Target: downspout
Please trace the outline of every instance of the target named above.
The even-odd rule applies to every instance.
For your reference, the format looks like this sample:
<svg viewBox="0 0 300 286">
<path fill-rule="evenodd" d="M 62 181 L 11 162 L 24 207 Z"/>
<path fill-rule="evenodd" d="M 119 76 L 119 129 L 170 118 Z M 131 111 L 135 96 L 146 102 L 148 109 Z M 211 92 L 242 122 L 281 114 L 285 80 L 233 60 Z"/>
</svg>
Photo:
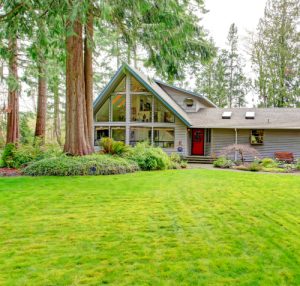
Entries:
<svg viewBox="0 0 300 286">
<path fill-rule="evenodd" d="M 236 127 L 235 129 L 235 145 L 237 145 L 238 139 L 238 131 Z M 235 151 L 234 160 L 237 161 L 237 150 Z"/>
</svg>

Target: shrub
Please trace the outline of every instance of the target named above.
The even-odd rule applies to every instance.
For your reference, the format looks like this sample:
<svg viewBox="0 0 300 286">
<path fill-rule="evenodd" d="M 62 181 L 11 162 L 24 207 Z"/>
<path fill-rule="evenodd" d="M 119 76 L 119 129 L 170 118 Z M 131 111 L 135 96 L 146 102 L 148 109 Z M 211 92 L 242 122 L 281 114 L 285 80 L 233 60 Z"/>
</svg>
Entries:
<svg viewBox="0 0 300 286">
<path fill-rule="evenodd" d="M 265 158 L 261 160 L 261 165 L 265 168 L 274 168 L 278 167 L 278 163 L 274 160 L 271 158 Z"/>
<path fill-rule="evenodd" d="M 245 156 L 259 157 L 259 154 L 257 150 L 250 146 L 245 144 L 233 144 L 226 147 L 221 150 L 221 155 L 223 156 L 227 156 L 231 154 L 233 155 L 237 152 L 240 156 L 240 158 L 243 164 L 245 161 Z"/>
<path fill-rule="evenodd" d="M 128 158 L 136 162 L 142 170 L 161 170 L 168 169 L 174 167 L 174 164 L 172 164 L 170 158 L 161 148 L 157 147 L 153 147 L 146 143 L 138 143 L 131 151 L 129 155 L 128 154 Z"/>
<path fill-rule="evenodd" d="M 15 144 L 11 143 L 8 143 L 4 148 L 2 156 L 2 166 L 5 167 L 11 168 L 14 167 L 14 152 L 16 149 L 16 148 Z"/>
<path fill-rule="evenodd" d="M 172 169 L 187 168 L 187 161 L 183 160 L 181 156 L 177 153 L 173 152 L 175 153 L 171 153 L 170 158 L 172 166 L 171 167 Z"/>
<path fill-rule="evenodd" d="M 122 158 L 118 157 L 114 157 L 107 155 L 94 155 L 96 154 L 79 157 L 73 157 L 63 156 L 51 158 L 48 158 L 34 162 L 27 166 L 23 171 L 24 175 L 39 176 L 64 176 L 87 175 L 99 175 L 122 174 L 132 172 L 139 170 L 138 164 L 132 161 Z"/>
<path fill-rule="evenodd" d="M 251 163 L 250 163 L 247 169 L 250 171 L 255 172 L 261 171 L 262 169 L 261 165 L 257 162 L 255 161 Z"/>
<path fill-rule="evenodd" d="M 120 156 L 125 154 L 129 152 L 130 147 L 122 142 L 116 141 L 113 140 L 113 139 L 106 137 L 108 138 L 102 138 L 100 142 L 100 146 L 103 148 L 102 151 L 105 154 L 118 155 Z"/>
<path fill-rule="evenodd" d="M 20 145 L 16 148 L 14 144 L 7 144 L 2 157 L 3 165 L 7 167 L 14 168 L 19 168 L 30 163 L 30 162 L 53 157 L 60 156 L 62 153 L 61 149 L 56 145 L 49 145 L 41 146 L 38 144 L 33 145 L 29 144 Z"/>
<path fill-rule="evenodd" d="M 182 159 L 180 155 L 177 153 L 174 152 L 170 154 L 170 160 L 173 162 L 177 163 L 181 163 Z"/>
<path fill-rule="evenodd" d="M 296 169 L 299 170 L 300 170 L 300 159 L 298 159 L 296 165 Z"/>
<path fill-rule="evenodd" d="M 213 166 L 217 168 L 230 168 L 235 164 L 232 161 L 227 159 L 228 158 L 223 157 L 219 157 L 218 159 L 213 162 Z"/>
</svg>

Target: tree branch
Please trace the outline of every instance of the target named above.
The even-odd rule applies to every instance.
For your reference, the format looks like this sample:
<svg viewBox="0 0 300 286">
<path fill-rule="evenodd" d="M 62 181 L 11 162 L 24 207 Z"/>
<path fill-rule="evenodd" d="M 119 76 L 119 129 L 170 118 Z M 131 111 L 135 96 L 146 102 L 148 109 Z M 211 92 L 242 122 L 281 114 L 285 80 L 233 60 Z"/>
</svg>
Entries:
<svg viewBox="0 0 300 286">
<path fill-rule="evenodd" d="M 24 3 L 19 3 L 21 4 L 16 5 L 11 11 L 5 14 L 0 15 L 0 21 L 3 20 L 8 17 L 14 14 L 20 12 L 17 10 L 20 10 L 20 7 L 21 9 Z"/>
</svg>

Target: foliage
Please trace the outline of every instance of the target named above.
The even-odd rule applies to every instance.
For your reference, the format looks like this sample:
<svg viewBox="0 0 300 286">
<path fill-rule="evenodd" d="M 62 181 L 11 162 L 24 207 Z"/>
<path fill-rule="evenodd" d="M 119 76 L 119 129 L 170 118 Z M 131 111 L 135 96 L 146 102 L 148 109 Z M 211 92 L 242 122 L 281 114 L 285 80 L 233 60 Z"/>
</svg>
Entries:
<svg viewBox="0 0 300 286">
<path fill-rule="evenodd" d="M 256 161 L 253 161 L 255 162 L 251 162 L 248 166 L 247 169 L 250 171 L 254 172 L 258 172 L 258 171 L 262 170 L 262 166 Z"/>
<path fill-rule="evenodd" d="M 16 145 L 12 143 L 7 143 L 5 147 L 2 154 L 2 166 L 5 167 L 11 168 L 14 167 L 14 153 L 16 149 Z"/>
<path fill-rule="evenodd" d="M 161 148 L 157 147 L 150 146 L 149 144 L 145 143 L 138 143 L 131 151 L 127 158 L 129 158 L 137 163 L 142 170 L 162 170 L 166 169 L 171 168 L 171 162 L 170 158 Z M 173 166 L 174 168 L 174 163 Z"/>
<path fill-rule="evenodd" d="M 299 88 L 300 80 L 299 76 L 300 66 L 300 60 L 299 43 L 300 39 L 299 28 L 300 4 L 299 0 L 268 0 L 266 6 L 263 18 L 261 18 L 257 27 L 257 31 L 252 40 L 251 54 L 254 71 L 256 75 L 255 86 L 257 92 L 262 106 L 267 107 L 292 107 L 299 106 Z"/>
<path fill-rule="evenodd" d="M 235 164 L 232 161 L 224 157 L 219 157 L 218 159 L 213 162 L 213 166 L 217 168 L 230 168 Z"/>
<path fill-rule="evenodd" d="M 187 163 L 184 159 L 183 161 L 182 157 L 177 153 L 174 152 L 170 154 L 171 165 L 173 165 L 169 168 L 174 169 L 183 168 L 187 168 Z"/>
<path fill-rule="evenodd" d="M 88 156 L 77 157 L 63 156 L 51 158 L 47 158 L 33 163 L 26 167 L 23 171 L 25 175 L 38 176 L 65 176 L 88 175 L 101 175 L 122 174 L 132 172 L 139 170 L 138 165 L 134 162 L 123 158 L 108 156 L 110 155 L 86 155 Z"/>
<path fill-rule="evenodd" d="M 297 170 L 300 170 L 300 159 L 298 159 L 296 166 Z"/>
<path fill-rule="evenodd" d="M 175 153 L 177 152 L 172 152 L 170 155 L 170 160 L 173 162 L 177 163 L 181 163 L 182 159 L 180 155 L 181 154 Z"/>
<path fill-rule="evenodd" d="M 261 165 L 265 168 L 274 168 L 278 167 L 278 162 L 277 162 L 271 158 L 263 158 L 261 161 Z"/>
<path fill-rule="evenodd" d="M 223 156 L 234 155 L 235 153 L 239 154 L 240 158 L 243 164 L 245 161 L 245 156 L 250 156 L 256 158 L 254 157 L 259 157 L 259 152 L 254 148 L 246 144 L 232 144 L 222 149 L 220 153 Z"/>
<path fill-rule="evenodd" d="M 61 155 L 62 153 L 61 149 L 57 145 L 53 145 L 49 144 L 42 147 L 39 143 L 31 145 L 32 144 L 21 144 L 16 147 L 14 144 L 7 144 L 4 150 L 2 157 L 3 165 L 6 167 L 15 168 L 19 168 L 33 161 L 37 161 L 46 158 L 56 157 Z"/>
<path fill-rule="evenodd" d="M 34 134 L 29 125 L 29 120 L 32 116 L 32 114 L 30 113 L 21 113 L 20 116 L 20 133 L 21 137 L 20 138 L 20 142 L 23 144 L 29 144 L 33 142 L 33 138 Z"/>
<path fill-rule="evenodd" d="M 112 138 L 108 138 L 102 138 L 100 142 L 100 146 L 104 149 L 100 150 L 105 154 L 118 155 L 120 156 L 125 154 L 129 152 L 130 148 L 130 147 L 122 142 L 116 141 L 115 142 Z"/>
<path fill-rule="evenodd" d="M 228 35 L 228 45 L 227 49 L 218 50 L 216 58 L 202 67 L 196 81 L 197 91 L 205 95 L 219 107 L 240 107 L 245 105 L 245 97 L 251 86 L 251 81 L 246 76 L 243 70 L 243 64 L 244 60 L 238 50 L 238 41 L 237 28 L 235 24 L 231 24 Z"/>
</svg>

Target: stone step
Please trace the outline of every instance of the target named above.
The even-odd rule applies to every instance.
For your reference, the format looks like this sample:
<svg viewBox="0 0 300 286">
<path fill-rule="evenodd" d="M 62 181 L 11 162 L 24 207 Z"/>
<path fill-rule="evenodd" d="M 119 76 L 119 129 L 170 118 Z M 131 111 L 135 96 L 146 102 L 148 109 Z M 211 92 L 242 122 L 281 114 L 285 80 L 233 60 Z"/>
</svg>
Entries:
<svg viewBox="0 0 300 286">
<path fill-rule="evenodd" d="M 197 164 L 195 163 L 202 164 L 212 164 L 215 159 L 215 158 L 208 156 L 198 156 L 192 155 L 190 156 L 186 156 L 185 159 L 189 163 L 193 163 Z"/>
</svg>

